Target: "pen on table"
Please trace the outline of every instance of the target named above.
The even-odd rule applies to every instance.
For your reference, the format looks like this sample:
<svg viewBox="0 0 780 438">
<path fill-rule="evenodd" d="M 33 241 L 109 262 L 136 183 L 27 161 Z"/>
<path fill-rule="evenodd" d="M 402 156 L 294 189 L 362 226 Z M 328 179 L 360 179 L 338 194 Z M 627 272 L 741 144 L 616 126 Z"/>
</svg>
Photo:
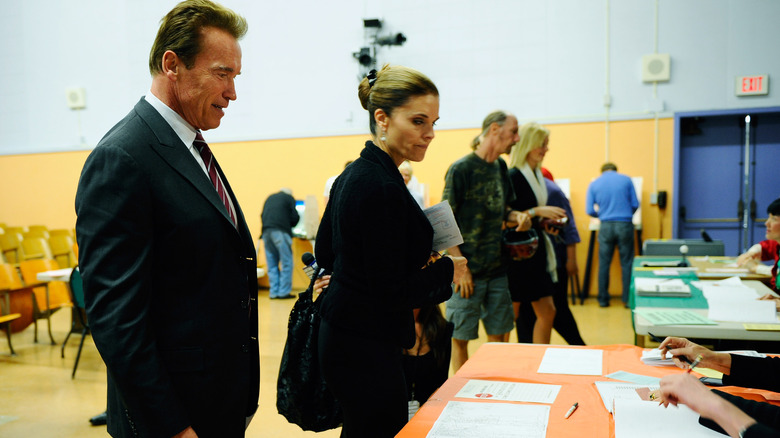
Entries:
<svg viewBox="0 0 780 438">
<path fill-rule="evenodd" d="M 699 354 L 693 362 L 694 363 L 691 363 L 689 368 L 686 373 L 690 373 L 700 362 L 703 358 L 701 354 Z"/>
<path fill-rule="evenodd" d="M 578 402 L 575 402 L 567 412 L 565 415 L 565 419 L 568 419 L 578 407 Z"/>
</svg>

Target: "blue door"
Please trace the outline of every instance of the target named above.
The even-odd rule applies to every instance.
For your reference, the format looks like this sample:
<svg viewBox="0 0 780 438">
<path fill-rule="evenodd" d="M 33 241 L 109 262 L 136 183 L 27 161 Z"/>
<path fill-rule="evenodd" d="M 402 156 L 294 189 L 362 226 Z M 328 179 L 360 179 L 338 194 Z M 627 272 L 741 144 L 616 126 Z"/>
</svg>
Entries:
<svg viewBox="0 0 780 438">
<path fill-rule="evenodd" d="M 678 114 L 675 118 L 676 132 L 675 154 L 676 158 L 673 234 L 675 238 L 701 239 L 701 230 L 705 230 L 712 238 L 724 241 L 726 255 L 737 255 L 764 238 L 764 225 L 767 205 L 780 196 L 780 108 Z"/>
</svg>

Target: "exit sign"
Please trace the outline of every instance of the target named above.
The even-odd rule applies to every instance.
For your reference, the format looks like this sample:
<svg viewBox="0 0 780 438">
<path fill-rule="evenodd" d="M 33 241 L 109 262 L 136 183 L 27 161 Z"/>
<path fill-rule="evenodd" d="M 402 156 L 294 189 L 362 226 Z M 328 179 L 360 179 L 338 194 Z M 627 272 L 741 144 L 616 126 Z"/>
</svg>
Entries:
<svg viewBox="0 0 780 438">
<path fill-rule="evenodd" d="M 769 79 L 768 75 L 756 75 L 754 76 L 740 76 L 736 77 L 735 91 L 737 96 L 754 95 L 764 95 L 768 94 L 769 83 Z"/>
</svg>

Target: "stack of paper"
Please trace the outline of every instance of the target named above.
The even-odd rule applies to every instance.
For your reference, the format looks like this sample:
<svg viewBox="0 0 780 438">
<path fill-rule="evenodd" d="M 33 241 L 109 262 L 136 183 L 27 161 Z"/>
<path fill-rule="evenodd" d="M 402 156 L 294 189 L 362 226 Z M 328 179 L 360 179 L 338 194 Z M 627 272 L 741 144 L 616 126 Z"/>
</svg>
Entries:
<svg viewBox="0 0 780 438">
<path fill-rule="evenodd" d="M 755 290 L 742 284 L 739 278 L 733 277 L 724 281 L 705 284 L 702 287 L 703 294 L 707 300 L 709 309 L 708 317 L 713 320 L 720 321 L 757 323 L 763 323 L 770 324 L 778 322 L 774 300 L 758 300 L 759 296 Z"/>
<path fill-rule="evenodd" d="M 640 296 L 653 296 L 682 297 L 687 297 L 691 296 L 691 292 L 690 287 L 678 278 L 663 278 L 641 277 L 636 277 L 634 281 L 636 293 Z"/>
</svg>

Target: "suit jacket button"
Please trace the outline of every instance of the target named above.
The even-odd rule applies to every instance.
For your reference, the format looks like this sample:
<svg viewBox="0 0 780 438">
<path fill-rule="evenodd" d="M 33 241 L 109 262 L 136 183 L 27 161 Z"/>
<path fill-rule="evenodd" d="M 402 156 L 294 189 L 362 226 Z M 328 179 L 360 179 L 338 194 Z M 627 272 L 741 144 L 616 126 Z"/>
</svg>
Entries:
<svg viewBox="0 0 780 438">
<path fill-rule="evenodd" d="M 242 352 L 247 353 L 249 352 L 249 348 L 248 345 L 244 344 L 242 346 Z"/>
<path fill-rule="evenodd" d="M 248 308 L 248 304 L 247 301 L 243 300 L 241 300 L 240 305 L 242 309 L 246 309 Z"/>
</svg>

